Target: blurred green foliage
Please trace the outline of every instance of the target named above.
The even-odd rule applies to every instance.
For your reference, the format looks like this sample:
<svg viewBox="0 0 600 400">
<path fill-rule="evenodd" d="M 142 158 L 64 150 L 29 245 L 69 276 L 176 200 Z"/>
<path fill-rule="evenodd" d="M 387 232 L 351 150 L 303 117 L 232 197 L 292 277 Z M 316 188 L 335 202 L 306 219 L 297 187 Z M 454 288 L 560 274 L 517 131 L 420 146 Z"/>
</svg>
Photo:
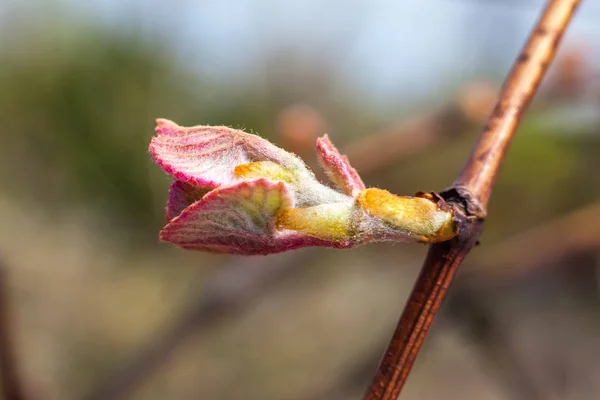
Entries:
<svg viewBox="0 0 600 400">
<path fill-rule="evenodd" d="M 143 229 L 147 228 L 161 211 L 157 205 L 153 183 L 156 179 L 155 171 L 150 169 L 145 149 L 153 126 L 153 117 L 159 113 L 188 114 L 192 112 L 191 107 L 172 107 L 194 103 L 189 91 L 178 83 L 175 69 L 169 62 L 169 48 L 136 38 L 112 36 L 100 33 L 88 33 L 74 42 L 66 51 L 30 51 L 24 55 L 3 54 L 0 72 L 0 89 L 3 93 L 0 114 L 4 127 L 2 157 L 4 177 L 18 195 L 40 201 L 57 210 L 64 209 L 83 201 L 114 211 L 120 222 Z M 190 87 L 201 87 L 200 81 L 196 78 L 187 82 Z"/>
<path fill-rule="evenodd" d="M 226 82 L 215 82 L 198 71 L 165 40 L 129 31 L 112 32 L 88 27 L 65 30 L 69 39 L 50 30 L 29 36 L 26 48 L 17 44 L 3 47 L 0 53 L 0 111 L 3 129 L 0 156 L 2 186 L 20 201 L 52 211 L 55 216 L 73 208 L 91 208 L 112 231 L 152 240 L 163 221 L 162 210 L 169 180 L 149 159 L 146 150 L 156 117 L 170 118 L 183 125 L 206 124 L 225 124 L 272 136 L 277 112 L 295 100 L 304 100 L 322 107 L 332 128 L 332 136 L 341 147 L 351 139 L 368 133 L 367 129 L 385 125 L 373 111 L 374 104 L 363 104 L 350 85 L 338 86 L 330 70 L 314 68 L 303 78 L 284 79 L 285 61 L 275 54 L 265 62 L 284 62 L 283 66 L 271 65 L 276 74 L 262 82 L 254 82 L 251 75 Z M 535 114 L 527 118 L 508 157 L 492 205 L 498 214 L 510 214 L 508 221 L 536 222 L 578 203 L 560 190 L 564 187 L 579 188 L 572 181 L 597 162 L 593 152 L 586 157 L 582 156 L 588 147 L 579 138 L 549 137 L 535 120 Z M 379 173 L 369 183 L 385 186 L 400 193 L 421 190 L 441 189 L 451 181 L 466 158 L 477 132 L 471 132 L 442 147 L 436 146 L 422 154 L 400 162 L 397 168 Z M 586 198 L 593 199 L 600 190 L 592 184 Z M 518 200 L 521 206 L 515 210 L 511 204 Z"/>
<path fill-rule="evenodd" d="M 75 39 L 65 48 L 57 37 L 55 42 L 46 38 L 38 43 L 28 43 L 28 51 L 5 51 L 0 54 L 0 116 L 3 122 L 1 157 L 3 186 L 19 197 L 58 211 L 84 204 L 102 208 L 109 225 L 124 228 L 129 232 L 152 232 L 162 223 L 162 211 L 168 180 L 150 161 L 146 151 L 156 117 L 167 117 L 182 123 L 196 124 L 205 122 L 235 124 L 237 119 L 254 128 L 264 127 L 265 112 L 258 112 L 255 102 L 233 103 L 220 110 L 202 107 L 210 90 L 198 74 L 190 73 L 165 42 L 152 38 L 98 31 L 72 32 Z"/>
</svg>

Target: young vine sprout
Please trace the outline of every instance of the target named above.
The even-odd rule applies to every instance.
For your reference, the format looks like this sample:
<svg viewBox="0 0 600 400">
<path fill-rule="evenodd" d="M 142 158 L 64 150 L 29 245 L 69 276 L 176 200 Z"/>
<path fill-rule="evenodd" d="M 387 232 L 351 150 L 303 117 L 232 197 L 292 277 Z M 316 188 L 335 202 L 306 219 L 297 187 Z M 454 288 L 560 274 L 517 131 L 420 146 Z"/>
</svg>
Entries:
<svg viewBox="0 0 600 400">
<path fill-rule="evenodd" d="M 386 241 L 411 241 L 429 243 L 449 240 L 458 233 L 452 209 L 436 193 L 418 193 L 414 196 L 398 196 L 379 188 L 366 188 L 357 172 L 351 167 L 347 158 L 341 155 L 326 135 L 317 140 L 316 148 L 319 161 L 334 187 L 321 183 L 299 157 L 276 146 L 259 136 L 223 126 L 204 126 L 182 127 L 167 119 L 157 119 L 156 135 L 151 140 L 149 150 L 156 163 L 173 178 L 166 207 L 167 224 L 160 232 L 160 240 L 186 248 L 213 252 L 251 255 L 276 253 L 303 247 L 313 246 L 348 248 L 371 242 Z"/>
</svg>

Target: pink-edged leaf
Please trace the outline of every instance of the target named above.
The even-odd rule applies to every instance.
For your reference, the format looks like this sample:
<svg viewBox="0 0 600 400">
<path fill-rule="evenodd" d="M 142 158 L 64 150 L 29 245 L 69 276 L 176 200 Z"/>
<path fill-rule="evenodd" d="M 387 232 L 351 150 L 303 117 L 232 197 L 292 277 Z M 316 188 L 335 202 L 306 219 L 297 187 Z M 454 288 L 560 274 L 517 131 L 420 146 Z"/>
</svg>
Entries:
<svg viewBox="0 0 600 400">
<path fill-rule="evenodd" d="M 171 121 L 164 119 L 157 119 L 156 135 L 152 138 L 149 148 L 150 153 L 158 165 L 166 172 L 180 181 L 186 182 L 199 187 L 214 188 L 240 181 L 233 172 L 236 166 L 258 161 L 271 161 L 293 170 L 304 167 L 303 162 L 297 157 L 279 148 L 259 136 L 223 126 L 204 126 L 182 127 Z"/>
<path fill-rule="evenodd" d="M 317 155 L 321 165 L 330 179 L 341 189 L 344 194 L 354 197 L 361 191 L 366 188 L 360 177 L 354 168 L 352 168 L 346 156 L 342 156 L 334 145 L 332 144 L 327 135 L 317 139 Z"/>
<path fill-rule="evenodd" d="M 186 208 L 203 197 L 211 189 L 202 188 L 180 181 L 174 181 L 169 188 L 169 195 L 165 211 L 165 217 L 168 222 L 177 216 Z"/>
<path fill-rule="evenodd" d="M 286 184 L 265 179 L 246 181 L 212 190 L 199 200 L 188 207 L 163 228 L 159 235 L 162 241 L 174 243 L 182 248 L 220 253 L 250 255 L 269 254 L 311 246 L 345 248 L 356 245 L 349 240 L 343 241 L 327 241 L 289 230 L 277 230 L 275 226 L 277 212 L 293 206 Z"/>
<path fill-rule="evenodd" d="M 277 212 L 284 208 L 292 207 L 292 200 L 284 183 L 261 179 L 239 183 L 215 189 L 187 208 L 177 217 L 172 220 L 160 233 L 161 240 L 173 243 L 183 247 L 219 252 L 246 254 L 261 253 L 264 249 L 272 246 L 276 231 L 274 227 Z"/>
</svg>

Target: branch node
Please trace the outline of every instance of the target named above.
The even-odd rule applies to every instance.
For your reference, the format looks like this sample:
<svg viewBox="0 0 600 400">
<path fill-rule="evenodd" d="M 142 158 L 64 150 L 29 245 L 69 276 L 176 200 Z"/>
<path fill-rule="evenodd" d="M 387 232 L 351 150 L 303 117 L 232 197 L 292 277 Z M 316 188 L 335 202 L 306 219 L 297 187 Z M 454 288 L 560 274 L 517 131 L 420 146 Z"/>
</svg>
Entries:
<svg viewBox="0 0 600 400">
<path fill-rule="evenodd" d="M 439 194 L 446 202 L 452 206 L 457 215 L 462 214 L 465 219 L 483 221 L 487 215 L 485 208 L 476 195 L 466 187 L 459 185 L 455 185 Z"/>
</svg>

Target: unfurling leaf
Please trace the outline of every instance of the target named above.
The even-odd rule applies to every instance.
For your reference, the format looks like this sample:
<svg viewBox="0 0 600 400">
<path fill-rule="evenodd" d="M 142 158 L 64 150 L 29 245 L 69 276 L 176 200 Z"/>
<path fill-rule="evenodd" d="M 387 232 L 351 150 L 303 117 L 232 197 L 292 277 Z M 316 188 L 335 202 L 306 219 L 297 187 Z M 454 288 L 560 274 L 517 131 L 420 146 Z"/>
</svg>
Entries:
<svg viewBox="0 0 600 400">
<path fill-rule="evenodd" d="M 355 169 L 351 167 L 347 157 L 340 154 L 332 143 L 327 135 L 317 139 L 317 155 L 320 163 L 329 178 L 333 182 L 341 189 L 344 194 L 351 196 L 356 196 L 361 191 L 365 189 L 365 186 Z"/>
<path fill-rule="evenodd" d="M 156 134 L 150 144 L 149 151 L 158 165 L 175 179 L 170 188 L 166 211 L 167 224 L 160 233 L 160 239 L 187 248 L 222 253 L 247 254 L 268 254 L 310 246 L 348 248 L 373 241 L 404 241 L 437 242 L 451 239 L 457 233 L 452 211 L 440 198 L 427 194 L 420 194 L 414 197 L 394 195 L 384 190 L 372 188 L 366 189 L 359 175 L 350 165 L 347 158 L 341 155 L 325 135 L 317 140 L 317 153 L 322 166 L 339 191 L 320 183 L 300 158 L 276 146 L 256 135 L 225 127 L 199 126 L 186 128 L 164 119 L 157 119 Z"/>
</svg>

